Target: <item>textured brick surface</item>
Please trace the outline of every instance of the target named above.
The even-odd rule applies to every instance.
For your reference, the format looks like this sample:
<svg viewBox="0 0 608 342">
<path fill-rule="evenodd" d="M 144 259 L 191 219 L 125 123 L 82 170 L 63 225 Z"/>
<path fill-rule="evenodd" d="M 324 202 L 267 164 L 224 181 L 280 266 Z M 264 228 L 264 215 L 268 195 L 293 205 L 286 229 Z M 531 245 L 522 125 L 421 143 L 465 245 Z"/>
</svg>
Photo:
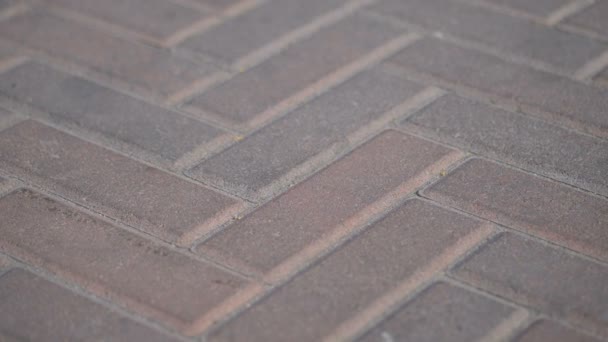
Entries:
<svg viewBox="0 0 608 342">
<path fill-rule="evenodd" d="M 513 314 L 514 309 L 491 299 L 445 283 L 440 282 L 433 285 L 420 294 L 396 313 L 390 316 L 359 340 L 367 342 L 392 341 L 455 341 L 476 341 L 487 335 L 503 321 Z"/>
<path fill-rule="evenodd" d="M 543 320 L 535 323 L 514 340 L 517 342 L 541 342 L 545 341 L 566 342 L 599 342 L 600 340 L 585 334 L 576 331 L 551 321 Z"/>
<path fill-rule="evenodd" d="M 236 202 L 215 192 L 193 184 L 150 167 L 32 121 L 27 121 L 0 133 L 0 168 L 29 175 L 67 196 L 75 200 L 163 238 L 172 240 L 209 219 Z"/>
<path fill-rule="evenodd" d="M 44 11 L 34 10 L 7 20 L 0 22 L 0 36 L 10 40 L 27 48 L 39 51 L 77 63 L 144 89 L 153 94 L 160 96 L 166 96 L 181 89 L 196 80 L 208 75 L 215 69 L 209 65 L 197 63 L 173 54 L 167 50 L 160 49 L 119 39 L 115 36 L 74 23 Z"/>
<path fill-rule="evenodd" d="M 140 148 L 169 161 L 173 161 L 198 146 L 217 136 L 221 131 L 200 122 L 183 116 L 175 112 L 151 105 L 76 76 L 65 73 L 37 63 L 26 63 L 15 68 L 0 76 L 0 94 L 31 106 L 42 112 L 48 112 L 52 118 L 61 123 L 69 123 Z"/>
<path fill-rule="evenodd" d="M 410 277 L 427 263 L 469 233 L 473 232 L 482 223 L 419 201 L 410 201 L 367 230 L 361 235 L 291 282 L 275 291 L 271 295 L 212 334 L 210 341 L 309 341 L 318 340 L 331 332 L 333 327 L 352 316 L 369 305 L 373 300 Z"/>
<path fill-rule="evenodd" d="M 608 224 L 608 201 L 551 181 L 485 161 L 475 159 L 468 162 L 430 188 L 423 191 L 423 195 L 446 204 L 508 226 L 517 228 L 542 237 L 589 255 L 608 260 L 608 235 L 605 229 Z"/>
<path fill-rule="evenodd" d="M 607 82 L 608 82 L 608 68 L 605 69 L 598 74 L 598 78 L 602 79 Z"/>
<path fill-rule="evenodd" d="M 9 259 L 4 255 L 0 254 L 0 270 L 3 270 L 9 267 L 10 267 L 11 263 Z"/>
<path fill-rule="evenodd" d="M 188 7 L 182 6 L 177 3 L 163 0 L 107 0 L 103 1 L 91 0 L 53 0 L 53 5 L 61 6 L 69 10 L 81 13 L 99 20 L 105 21 L 139 33 L 145 34 L 160 40 L 166 38 L 177 31 L 194 23 L 204 17 L 204 14 Z"/>
<path fill-rule="evenodd" d="M 5 341 L 98 341 L 102 340 L 121 341 L 177 341 L 177 340 L 134 321 L 103 306 L 76 294 L 60 286 L 24 270 L 14 269 L 0 277 L 0 338 Z"/>
<path fill-rule="evenodd" d="M 284 51 L 252 69 L 236 76 L 191 101 L 188 106 L 209 111 L 234 122 L 246 121 L 331 72 L 360 57 L 399 35 L 401 31 L 381 22 L 361 16 L 353 16 L 322 30 L 305 40 L 295 44 Z"/>
<path fill-rule="evenodd" d="M 282 341 L 426 341 L 579 340 L 608 339 L 608 98 L 606 0 L 0 0 L 0 180 L 0 222 L 0 264 L 5 257 L 11 265 L 0 270 L 0 340 L 79 340 Z M 8 279 L 14 283 L 5 295 L 2 287 Z"/>
<path fill-rule="evenodd" d="M 456 276 L 479 287 L 503 297 L 568 320 L 576 324 L 587 327 L 604 336 L 608 336 L 608 328 L 606 324 L 606 308 L 605 304 L 608 299 L 608 269 L 605 265 L 596 263 L 567 253 L 562 250 L 507 233 L 490 243 L 466 261 L 454 271 Z"/>
<path fill-rule="evenodd" d="M 571 3 L 571 0 L 537 0 L 533 1 L 525 0 L 485 0 L 489 2 L 522 11 L 528 12 L 532 14 L 538 15 L 545 16 L 567 4 Z"/>
<path fill-rule="evenodd" d="M 209 6 L 215 9 L 225 9 L 240 2 L 240 0 L 193 0 L 193 2 L 196 2 L 204 5 Z"/>
<path fill-rule="evenodd" d="M 523 66 L 505 62 L 498 58 L 435 39 L 425 39 L 407 48 L 392 59 L 394 63 L 432 75 L 457 85 L 467 86 L 525 104 L 536 106 L 570 120 L 574 121 L 587 129 L 605 136 L 608 136 L 608 92 L 603 90 L 572 81 L 572 80 Z"/>
<path fill-rule="evenodd" d="M 226 21 L 221 25 L 217 26 L 206 32 L 191 37 L 180 45 L 187 49 L 207 54 L 231 63 L 260 48 L 287 33 L 309 22 L 313 19 L 345 3 L 347 0 L 310 0 L 306 1 L 294 0 L 280 0 L 278 1 L 269 1 L 235 19 Z"/>
<path fill-rule="evenodd" d="M 18 2 L 16 1 L 18 0 L 0 0 L 0 11 L 3 11 L 9 9 Z"/>
<path fill-rule="evenodd" d="M 603 140 L 591 138 L 527 116 L 502 110 L 454 96 L 448 96 L 440 99 L 409 119 L 407 124 L 415 129 L 423 131 L 440 140 L 480 154 L 506 161 L 577 186 L 603 194 L 608 196 L 608 144 Z"/>
<path fill-rule="evenodd" d="M 0 108 L 0 120 L 2 120 L 7 118 L 13 115 L 12 114 L 12 113 L 6 109 Z"/>
<path fill-rule="evenodd" d="M 608 3 L 605 1 L 597 1 L 596 3 L 590 6 L 579 13 L 565 20 L 566 23 L 573 24 L 592 31 L 608 38 L 608 20 L 606 20 L 608 13 Z"/>
<path fill-rule="evenodd" d="M 103 295 L 109 293 L 111 297 L 123 297 L 169 315 L 183 322 L 189 322 L 235 291 L 244 281 L 223 271 L 192 259 L 137 235 L 115 227 L 27 189 L 20 189 L 0 199 L 0 211 L 3 217 L 11 217 L 0 224 L 2 235 L 1 248 L 39 266 L 48 267 L 61 275 L 67 275 Z M 170 276 L 163 275 L 168 268 L 172 271 Z"/>
<path fill-rule="evenodd" d="M 561 68 L 569 70 L 575 70 L 583 63 L 600 54 L 607 46 L 596 41 L 565 32 L 554 30 L 527 20 L 501 14 L 479 7 L 452 0 L 412 0 L 408 1 L 392 0 L 382 1 L 375 9 L 381 12 L 433 30 L 438 30 L 471 40 L 478 41 L 511 53 L 540 60 Z M 567 51 L 563 50 L 564 45 L 570 47 Z"/>
<path fill-rule="evenodd" d="M 335 227 L 400 185 L 416 177 L 430 166 L 453 151 L 442 146 L 394 131 L 390 131 L 378 137 L 286 193 L 234 224 L 228 227 L 201 245 L 199 251 L 203 253 L 208 249 L 242 262 L 262 271 L 266 271 L 277 265 L 283 260 L 318 239 Z M 259 247 L 265 245 L 273 245 L 271 249 Z M 237 244 L 239 248 L 233 248 Z"/>
<path fill-rule="evenodd" d="M 375 69 L 362 74 L 293 112 L 284 118 L 262 129 L 228 150 L 204 162 L 191 171 L 192 176 L 201 179 L 211 179 L 218 185 L 249 191 L 256 191 L 268 185 L 311 157 L 333 144 L 344 140 L 347 135 L 371 122 L 419 91 L 421 87 Z"/>
</svg>

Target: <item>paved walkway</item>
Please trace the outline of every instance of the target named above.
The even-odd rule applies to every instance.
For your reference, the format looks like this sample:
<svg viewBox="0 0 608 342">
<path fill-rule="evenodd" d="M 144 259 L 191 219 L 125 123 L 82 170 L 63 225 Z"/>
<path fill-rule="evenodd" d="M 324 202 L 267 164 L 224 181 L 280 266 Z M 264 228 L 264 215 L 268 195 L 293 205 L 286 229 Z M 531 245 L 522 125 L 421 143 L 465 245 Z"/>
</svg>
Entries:
<svg viewBox="0 0 608 342">
<path fill-rule="evenodd" d="M 0 0 L 0 341 L 479 341 L 608 341 L 608 0 Z"/>
</svg>

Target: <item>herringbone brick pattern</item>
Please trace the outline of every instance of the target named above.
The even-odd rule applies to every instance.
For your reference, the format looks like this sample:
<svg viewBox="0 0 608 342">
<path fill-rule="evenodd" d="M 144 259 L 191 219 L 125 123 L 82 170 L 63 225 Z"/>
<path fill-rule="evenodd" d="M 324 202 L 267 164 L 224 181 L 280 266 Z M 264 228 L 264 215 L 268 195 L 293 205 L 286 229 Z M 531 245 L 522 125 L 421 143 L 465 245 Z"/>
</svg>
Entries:
<svg viewBox="0 0 608 342">
<path fill-rule="evenodd" d="M 0 341 L 608 341 L 608 0 L 0 0 Z"/>
</svg>

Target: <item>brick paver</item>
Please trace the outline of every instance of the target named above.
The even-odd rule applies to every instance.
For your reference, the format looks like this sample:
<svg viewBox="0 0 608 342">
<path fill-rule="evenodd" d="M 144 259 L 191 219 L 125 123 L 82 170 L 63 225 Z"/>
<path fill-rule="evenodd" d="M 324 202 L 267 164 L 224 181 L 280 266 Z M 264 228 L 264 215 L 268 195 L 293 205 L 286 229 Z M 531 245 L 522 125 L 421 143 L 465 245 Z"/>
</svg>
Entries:
<svg viewBox="0 0 608 342">
<path fill-rule="evenodd" d="M 380 3 L 375 9 L 384 13 L 431 30 L 444 32 L 467 39 L 480 42 L 492 46 L 509 53 L 539 60 L 554 66 L 568 70 L 574 70 L 587 61 L 604 51 L 608 46 L 596 41 L 565 32 L 552 29 L 520 18 L 503 15 L 484 8 L 452 0 L 411 0 L 407 1 L 393 0 L 387 0 Z M 568 51 L 564 51 L 563 46 L 569 46 Z"/>
<path fill-rule="evenodd" d="M 605 19 L 608 14 L 608 3 L 605 1 L 596 1 L 598 2 L 580 12 L 565 20 L 566 23 L 578 26 L 599 34 L 608 37 L 608 21 Z"/>
<path fill-rule="evenodd" d="M 166 317 L 182 325 L 193 320 L 241 286 L 244 282 L 231 274 L 187 257 L 164 246 L 109 224 L 28 189 L 20 189 L 0 199 L 0 211 L 3 217 L 11 217 L 2 224 L 2 249 L 37 266 L 43 266 L 77 282 L 99 294 L 122 299 L 130 306 L 143 311 L 148 315 Z M 162 276 L 166 269 L 171 269 L 171 277 Z"/>
<path fill-rule="evenodd" d="M 499 5 L 529 13 L 541 16 L 546 16 L 564 6 L 569 4 L 573 2 L 572 0 L 538 0 L 534 1 L 522 0 L 484 0 L 488 2 Z"/>
<path fill-rule="evenodd" d="M 423 195 L 445 204 L 474 214 L 487 219 L 534 234 L 595 257 L 608 260 L 605 247 L 608 243 L 608 235 L 604 229 L 608 224 L 608 204 L 606 200 L 536 176 L 482 160 L 475 159 L 468 162 L 430 188 L 423 191 Z"/>
<path fill-rule="evenodd" d="M 569 342 L 598 342 L 600 340 L 593 337 L 568 328 L 554 322 L 544 320 L 535 323 L 514 340 L 518 342 L 540 342 L 544 341 Z"/>
<path fill-rule="evenodd" d="M 198 179 L 210 179 L 221 186 L 239 189 L 245 189 L 245 193 L 259 190 L 271 184 L 308 159 L 334 144 L 345 141 L 349 135 L 380 117 L 422 89 L 420 86 L 377 70 L 366 72 L 360 75 L 291 113 L 284 118 L 258 131 L 226 151 L 204 162 L 192 170 L 189 174 Z"/>
<path fill-rule="evenodd" d="M 407 121 L 406 126 L 433 136 L 438 140 L 458 146 L 486 156 L 509 162 L 535 172 L 548 175 L 554 178 L 608 196 L 608 144 L 605 140 L 597 139 L 562 128 L 527 116 L 498 109 L 454 96 L 445 96 L 413 116 Z M 510 133 L 517 131 L 517 135 Z"/>
<path fill-rule="evenodd" d="M 230 121 L 241 123 L 249 120 L 305 87 L 331 72 L 362 56 L 392 39 L 397 38 L 403 31 L 376 20 L 361 16 L 354 16 L 322 30 L 309 38 L 293 45 L 254 68 L 242 73 L 197 97 L 186 105 L 191 108 L 204 110 Z"/>
<path fill-rule="evenodd" d="M 73 75 L 36 63 L 25 63 L 5 73 L 0 80 L 0 94 L 10 98 L 20 104 L 28 105 L 43 113 L 48 113 L 52 119 L 60 123 L 71 124 L 100 134 L 108 138 L 142 149 L 170 162 L 174 161 L 189 151 L 219 135 L 221 131 L 205 124 L 163 108 L 146 103 Z"/>
<path fill-rule="evenodd" d="M 189 26 L 203 18 L 205 14 L 191 7 L 183 6 L 176 2 L 160 0 L 111 0 L 102 2 L 94 0 L 53 0 L 52 4 L 67 10 L 79 13 L 135 32 L 162 41 L 181 29 Z"/>
<path fill-rule="evenodd" d="M 470 341 L 479 340 L 492 334 L 492 330 L 499 328 L 500 324 L 516 312 L 514 308 L 505 305 L 496 301 L 455 286 L 440 282 L 431 286 L 392 316 L 387 318 L 359 340 L 363 342 L 367 342 L 387 340 L 400 341 Z"/>
<path fill-rule="evenodd" d="M 262 341 L 306 341 L 317 340 L 330 334 L 335 327 L 370 305 L 384 293 L 414 283 L 427 276 L 428 268 L 435 269 L 438 264 L 444 267 L 457 251 L 446 251 L 450 249 L 457 249 L 459 244 L 471 244 L 465 237 L 480 235 L 476 229 L 485 230 L 482 223 L 419 201 L 410 201 L 333 254 L 283 287 L 276 290 L 271 295 L 212 334 L 210 341 L 243 340 L 251 339 Z M 431 259 L 440 258 L 439 262 Z"/>
<path fill-rule="evenodd" d="M 108 75 L 161 98 L 165 98 L 216 70 L 212 65 L 201 63 L 173 54 L 169 51 L 122 39 L 106 32 L 97 30 L 43 10 L 32 10 L 0 22 L 0 36 L 34 52 L 41 52 L 53 57 L 58 57 Z"/>
<path fill-rule="evenodd" d="M 547 245 L 509 233 L 505 233 L 487 245 L 454 270 L 455 276 L 495 294 L 568 321 L 572 324 L 587 328 L 604 338 L 608 337 L 608 328 L 605 322 L 606 309 L 604 304 L 608 297 L 608 289 L 605 285 L 608 280 L 608 267 L 604 264 L 600 264 L 566 252 L 558 248 Z"/>
<path fill-rule="evenodd" d="M 436 77 L 449 83 L 451 87 L 465 86 L 525 105 L 534 106 L 554 114 L 554 119 L 564 119 L 571 125 L 604 137 L 608 136 L 608 91 L 585 85 L 563 77 L 505 61 L 497 57 L 436 39 L 426 39 L 407 48 L 391 60 L 395 64 Z M 483 72 L 473 72 L 480 69 Z"/>
<path fill-rule="evenodd" d="M 608 341 L 608 67 L 608 1 L 599 0 L 0 0 L 0 341 L 383 341 Z"/>
<path fill-rule="evenodd" d="M 4 341 L 13 341 L 28 340 L 32 341 L 45 340 L 63 341 L 68 340 L 156 341 L 178 341 L 178 339 L 162 334 L 103 306 L 76 294 L 69 290 L 24 270 L 14 269 L 0 276 L 0 338 Z"/>
<path fill-rule="evenodd" d="M 205 253 L 207 249 L 213 254 L 218 254 L 231 260 L 235 259 L 258 270 L 268 271 L 309 244 L 326 235 L 337 226 L 346 222 L 362 210 L 401 187 L 403 193 L 394 196 L 404 196 L 414 191 L 420 182 L 437 163 L 439 168 L 445 167 L 440 161 L 456 152 L 445 147 L 417 138 L 393 131 L 389 131 L 376 138 L 296 187 L 225 229 L 202 244 L 198 251 Z M 273 245 L 272 249 L 258 248 L 262 245 Z M 240 245 L 238 249 L 233 248 L 234 244 Z"/>
<path fill-rule="evenodd" d="M 269 1 L 242 15 L 236 20 L 227 21 L 206 32 L 190 37 L 180 45 L 186 49 L 212 56 L 228 63 L 232 63 L 252 52 L 263 47 L 278 38 L 300 27 L 313 19 L 346 3 L 346 0 L 311 0 L 307 1 L 291 0 L 281 0 L 277 1 Z"/>
<path fill-rule="evenodd" d="M 147 165 L 135 161 L 33 121 L 27 121 L 0 133 L 0 163 L 2 167 L 24 177 L 31 177 L 35 182 L 46 185 L 50 188 L 75 201 L 115 217 L 129 224 L 165 239 L 172 240 L 221 214 L 238 202 L 226 196 L 171 175 Z"/>
</svg>

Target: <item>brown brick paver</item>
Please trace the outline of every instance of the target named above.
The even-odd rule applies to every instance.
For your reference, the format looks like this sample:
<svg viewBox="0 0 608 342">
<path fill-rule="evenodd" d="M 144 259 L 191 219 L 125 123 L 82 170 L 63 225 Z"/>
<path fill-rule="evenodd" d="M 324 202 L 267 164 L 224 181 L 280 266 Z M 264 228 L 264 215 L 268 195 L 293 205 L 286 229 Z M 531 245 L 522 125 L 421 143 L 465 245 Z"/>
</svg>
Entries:
<svg viewBox="0 0 608 342">
<path fill-rule="evenodd" d="M 329 11 L 333 10 L 346 3 L 346 0 L 311 0 L 307 1 L 291 0 L 282 0 L 280 1 L 269 1 L 242 15 L 237 20 L 227 21 L 207 31 L 189 38 L 180 45 L 183 48 L 215 57 L 228 63 L 232 63 L 252 52 L 263 47 L 278 38 L 294 30 Z"/>
<path fill-rule="evenodd" d="M 379 2 L 375 9 L 383 13 L 432 30 L 444 32 L 467 39 L 480 42 L 512 54 L 535 59 L 566 70 L 574 70 L 587 61 L 605 50 L 608 46 L 599 42 L 569 33 L 552 29 L 520 18 L 503 15 L 484 8 L 452 0 L 411 0 L 407 1 L 393 0 Z M 568 51 L 564 51 L 563 46 L 569 46 Z"/>
<path fill-rule="evenodd" d="M 359 340 L 363 342 L 367 342 L 387 340 L 410 341 L 470 341 L 479 340 L 490 335 L 494 329 L 499 328 L 500 324 L 516 313 L 515 309 L 493 300 L 458 287 L 440 282 L 431 286 L 392 316 L 388 318 Z"/>
<path fill-rule="evenodd" d="M 608 1 L 595 0 L 0 0 L 0 341 L 246 341 L 608 341 Z"/>
<path fill-rule="evenodd" d="M 66 10 L 82 14 L 149 37 L 161 41 L 183 28 L 191 25 L 205 16 L 205 14 L 190 7 L 181 5 L 175 2 L 160 0 L 107 0 L 102 2 L 94 0 L 53 0 L 52 4 Z"/>
<path fill-rule="evenodd" d="M 258 191 L 268 186 L 308 159 L 336 143 L 345 142 L 349 135 L 375 120 L 379 120 L 386 113 L 423 89 L 420 86 L 378 70 L 373 70 L 361 74 L 296 110 L 280 120 L 256 132 L 231 148 L 195 167 L 190 173 L 195 179 L 212 179 L 215 184 L 236 189 L 243 188 L 245 192 Z"/>
<path fill-rule="evenodd" d="M 575 325 L 586 327 L 604 338 L 608 337 L 608 328 L 605 322 L 606 309 L 605 305 L 608 295 L 606 284 L 608 280 L 608 267 L 604 264 L 600 264 L 569 253 L 563 250 L 512 234 L 507 232 L 487 245 L 454 270 L 455 276 L 495 294 L 568 321 Z"/>
<path fill-rule="evenodd" d="M 9 170 L 24 177 L 32 177 L 35 182 L 45 184 L 51 189 L 75 201 L 100 211 L 164 239 L 173 240 L 219 215 L 237 204 L 235 200 L 207 188 L 196 185 L 152 167 L 107 150 L 33 121 L 26 121 L 0 133 L 0 163 L 4 169 Z"/>
<path fill-rule="evenodd" d="M 13 17 L 0 23 L 0 37 L 15 43 L 34 52 L 41 52 L 49 56 L 62 59 L 94 70 L 130 85 L 141 88 L 142 92 L 165 98 L 194 82 L 209 75 L 217 69 L 207 63 L 197 62 L 161 49 L 133 41 L 129 41 L 103 31 L 97 30 L 46 11 L 35 9 Z"/>
<path fill-rule="evenodd" d="M 608 144 L 605 140 L 597 139 L 562 128 L 527 116 L 498 109 L 454 96 L 445 96 L 409 118 L 406 125 L 417 131 L 423 131 L 441 141 L 461 147 L 482 155 L 511 162 L 524 168 L 604 195 L 608 195 Z M 518 135 L 510 134 L 517 131 Z"/>
<path fill-rule="evenodd" d="M 91 341 L 100 340 L 125 341 L 178 341 L 178 339 L 165 335 L 104 307 L 69 290 L 24 270 L 14 269 L 0 277 L 0 337 L 3 341 L 40 340 L 52 340 L 59 341 L 70 340 Z"/>
<path fill-rule="evenodd" d="M 241 123 L 252 119 L 256 116 L 324 76 L 389 41 L 398 37 L 403 31 L 376 20 L 361 16 L 353 16 L 320 31 L 309 38 L 289 47 L 280 54 L 272 57 L 249 71 L 244 72 L 191 100 L 186 106 L 194 110 L 204 110 L 230 121 Z"/>
<path fill-rule="evenodd" d="M 0 211 L 3 217 L 8 217 L 13 212 L 19 212 L 3 223 L 1 230 L 3 238 L 1 245 L 4 250 L 37 266 L 43 266 L 77 282 L 95 292 L 125 301 L 127 306 L 132 306 L 143 311 L 145 315 L 160 316 L 178 324 L 186 324 L 232 293 L 243 284 L 242 280 L 226 272 L 197 261 L 157 243 L 111 225 L 28 189 L 20 189 L 0 199 Z M 171 269 L 171 277 L 163 276 L 166 269 Z M 203 287 L 204 293 L 199 292 Z"/>
<path fill-rule="evenodd" d="M 48 113 L 52 120 L 98 133 L 105 137 L 146 151 L 170 163 L 200 145 L 208 142 L 219 135 L 221 131 L 210 126 L 166 109 L 146 103 L 73 75 L 36 63 L 26 63 L 4 73 L 0 82 L 0 93 L 20 104 L 27 105 L 44 114 Z"/>
<path fill-rule="evenodd" d="M 263 272 L 270 270 L 287 258 L 342 224 L 348 225 L 349 221 L 356 221 L 355 215 L 394 191 L 399 191 L 392 196 L 404 196 L 414 191 L 433 168 L 438 172 L 440 168 L 445 167 L 445 160 L 454 160 L 455 151 L 427 141 L 393 131 L 389 131 L 381 135 L 296 187 L 230 226 L 203 243 L 198 249 L 202 254 L 206 251 L 239 261 Z M 259 248 L 260 245 L 274 245 L 272 249 Z M 235 243 L 239 245 L 239 249 L 231 248 Z"/>
<path fill-rule="evenodd" d="M 606 17 L 608 14 L 608 4 L 604 1 L 598 1 L 598 2 L 588 7 L 582 11 L 565 20 L 565 22 L 574 25 L 590 30 L 603 36 L 608 37 L 608 21 L 606 21 Z"/>
<path fill-rule="evenodd" d="M 441 80 L 449 82 L 450 87 L 465 86 L 525 105 L 535 106 L 550 113 L 553 120 L 560 119 L 575 127 L 603 137 L 608 136 L 608 91 L 579 83 L 567 78 L 508 62 L 497 57 L 436 39 L 428 39 L 416 43 L 394 57 L 391 61 L 396 64 L 419 72 L 428 74 Z M 476 70 L 486 70 L 486 72 L 473 72 Z"/>
<path fill-rule="evenodd" d="M 376 299 L 392 289 L 418 282 L 424 278 L 439 265 L 444 267 L 463 244 L 470 245 L 484 237 L 489 229 L 479 222 L 419 201 L 410 201 L 404 206 L 389 214 L 386 219 L 376 224 L 342 248 L 299 276 L 293 281 L 271 293 L 268 297 L 212 334 L 210 341 L 242 340 L 251 339 L 263 341 L 305 341 L 318 340 L 324 336 L 331 334 L 332 330 L 357 312 L 370 305 Z M 432 260 L 436 255 L 440 261 Z"/>
<path fill-rule="evenodd" d="M 608 201 L 561 184 L 506 167 L 475 158 L 459 168 L 451 174 L 423 192 L 423 195 L 445 204 L 474 214 L 496 222 L 534 234 L 585 254 L 608 261 L 605 247 L 608 243 L 608 233 L 605 228 L 608 224 Z"/>
<path fill-rule="evenodd" d="M 535 323 L 522 334 L 514 340 L 518 342 L 540 342 L 544 341 L 569 342 L 596 342 L 600 340 L 593 337 L 568 328 L 551 321 L 544 320 Z"/>
<path fill-rule="evenodd" d="M 522 0 L 485 0 L 491 3 L 504 6 L 510 8 L 533 14 L 541 16 L 546 16 L 564 6 L 573 2 L 570 0 L 538 0 L 534 1 Z"/>
</svg>

